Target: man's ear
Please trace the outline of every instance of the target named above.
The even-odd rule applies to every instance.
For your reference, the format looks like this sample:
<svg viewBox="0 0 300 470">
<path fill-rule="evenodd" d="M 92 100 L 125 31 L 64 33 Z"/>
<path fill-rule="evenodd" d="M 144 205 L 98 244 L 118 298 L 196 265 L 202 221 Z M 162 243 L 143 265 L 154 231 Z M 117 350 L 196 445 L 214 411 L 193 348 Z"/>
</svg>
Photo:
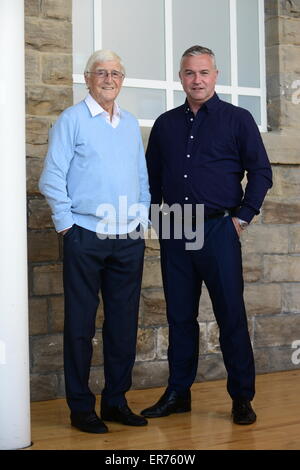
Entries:
<svg viewBox="0 0 300 470">
<path fill-rule="evenodd" d="M 86 85 L 86 87 L 89 91 L 88 79 L 88 76 L 85 72 L 84 74 L 84 77 Z"/>
</svg>

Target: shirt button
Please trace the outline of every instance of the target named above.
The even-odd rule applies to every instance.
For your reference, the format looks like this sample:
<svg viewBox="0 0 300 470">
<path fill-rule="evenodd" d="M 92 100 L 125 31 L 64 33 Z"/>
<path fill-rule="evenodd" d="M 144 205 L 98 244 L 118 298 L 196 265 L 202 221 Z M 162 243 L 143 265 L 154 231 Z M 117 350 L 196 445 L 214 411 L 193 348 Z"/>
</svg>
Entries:
<svg viewBox="0 0 300 470">
<path fill-rule="evenodd" d="M 189 198 L 187 197 L 185 197 L 186 202 Z"/>
<path fill-rule="evenodd" d="M 190 117 L 190 121 L 193 121 L 195 119 L 191 118 Z"/>
<path fill-rule="evenodd" d="M 186 175 L 185 173 L 184 178 L 187 178 L 187 174 Z"/>
<path fill-rule="evenodd" d="M 187 154 L 187 158 L 190 158 L 190 154 Z"/>
<path fill-rule="evenodd" d="M 193 139 L 195 137 L 191 135 L 190 138 Z"/>
</svg>

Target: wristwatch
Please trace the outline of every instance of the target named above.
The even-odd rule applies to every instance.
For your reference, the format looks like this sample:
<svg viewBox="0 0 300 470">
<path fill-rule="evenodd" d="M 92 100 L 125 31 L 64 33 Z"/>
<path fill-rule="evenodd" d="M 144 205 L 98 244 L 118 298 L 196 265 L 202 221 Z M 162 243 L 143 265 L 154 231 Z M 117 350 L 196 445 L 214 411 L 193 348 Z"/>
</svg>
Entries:
<svg viewBox="0 0 300 470">
<path fill-rule="evenodd" d="M 248 226 L 249 225 L 248 222 L 247 222 L 243 220 L 238 218 L 238 221 L 240 226 L 242 230 L 245 230 Z"/>
</svg>

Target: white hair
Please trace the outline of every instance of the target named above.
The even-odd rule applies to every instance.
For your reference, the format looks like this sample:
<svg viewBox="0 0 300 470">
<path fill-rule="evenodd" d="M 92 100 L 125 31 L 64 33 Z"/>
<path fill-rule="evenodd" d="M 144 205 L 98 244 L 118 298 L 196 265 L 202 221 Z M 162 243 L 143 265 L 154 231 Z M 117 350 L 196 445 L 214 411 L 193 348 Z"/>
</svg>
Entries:
<svg viewBox="0 0 300 470">
<path fill-rule="evenodd" d="M 86 65 L 84 72 L 85 73 L 90 72 L 93 67 L 94 64 L 98 62 L 112 61 L 116 61 L 120 63 L 122 73 L 126 74 L 125 73 L 125 69 L 120 57 L 114 52 L 110 50 L 102 49 L 103 50 L 98 50 L 93 53 L 89 58 Z"/>
</svg>

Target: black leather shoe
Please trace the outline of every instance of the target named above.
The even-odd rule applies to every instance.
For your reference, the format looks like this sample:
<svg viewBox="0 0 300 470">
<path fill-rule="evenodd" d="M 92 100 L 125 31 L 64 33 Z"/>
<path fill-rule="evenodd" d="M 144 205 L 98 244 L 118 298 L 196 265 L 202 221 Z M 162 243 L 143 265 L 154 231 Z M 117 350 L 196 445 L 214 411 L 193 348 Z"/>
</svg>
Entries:
<svg viewBox="0 0 300 470">
<path fill-rule="evenodd" d="M 177 391 L 165 391 L 165 392 L 155 405 L 151 407 L 145 409 L 140 413 L 144 416 L 148 418 L 154 418 L 167 416 L 173 413 L 181 413 L 191 411 L 191 391 L 188 392 L 185 397 L 180 396 Z"/>
<path fill-rule="evenodd" d="M 253 409 L 249 400 L 245 399 L 234 399 L 232 405 L 232 418 L 234 423 L 237 424 L 244 425 L 248 425 L 254 423 L 256 420 L 256 415 Z"/>
<path fill-rule="evenodd" d="M 125 425 L 134 426 L 144 426 L 148 424 L 146 419 L 144 417 L 134 414 L 130 409 L 127 404 L 118 406 L 109 406 L 102 402 L 101 405 L 101 418 L 106 421 L 113 421 L 121 423 Z"/>
<path fill-rule="evenodd" d="M 108 429 L 106 425 L 100 419 L 95 412 L 71 412 L 71 425 L 75 427 L 84 432 L 100 434 L 101 433 L 107 433 Z"/>
</svg>

